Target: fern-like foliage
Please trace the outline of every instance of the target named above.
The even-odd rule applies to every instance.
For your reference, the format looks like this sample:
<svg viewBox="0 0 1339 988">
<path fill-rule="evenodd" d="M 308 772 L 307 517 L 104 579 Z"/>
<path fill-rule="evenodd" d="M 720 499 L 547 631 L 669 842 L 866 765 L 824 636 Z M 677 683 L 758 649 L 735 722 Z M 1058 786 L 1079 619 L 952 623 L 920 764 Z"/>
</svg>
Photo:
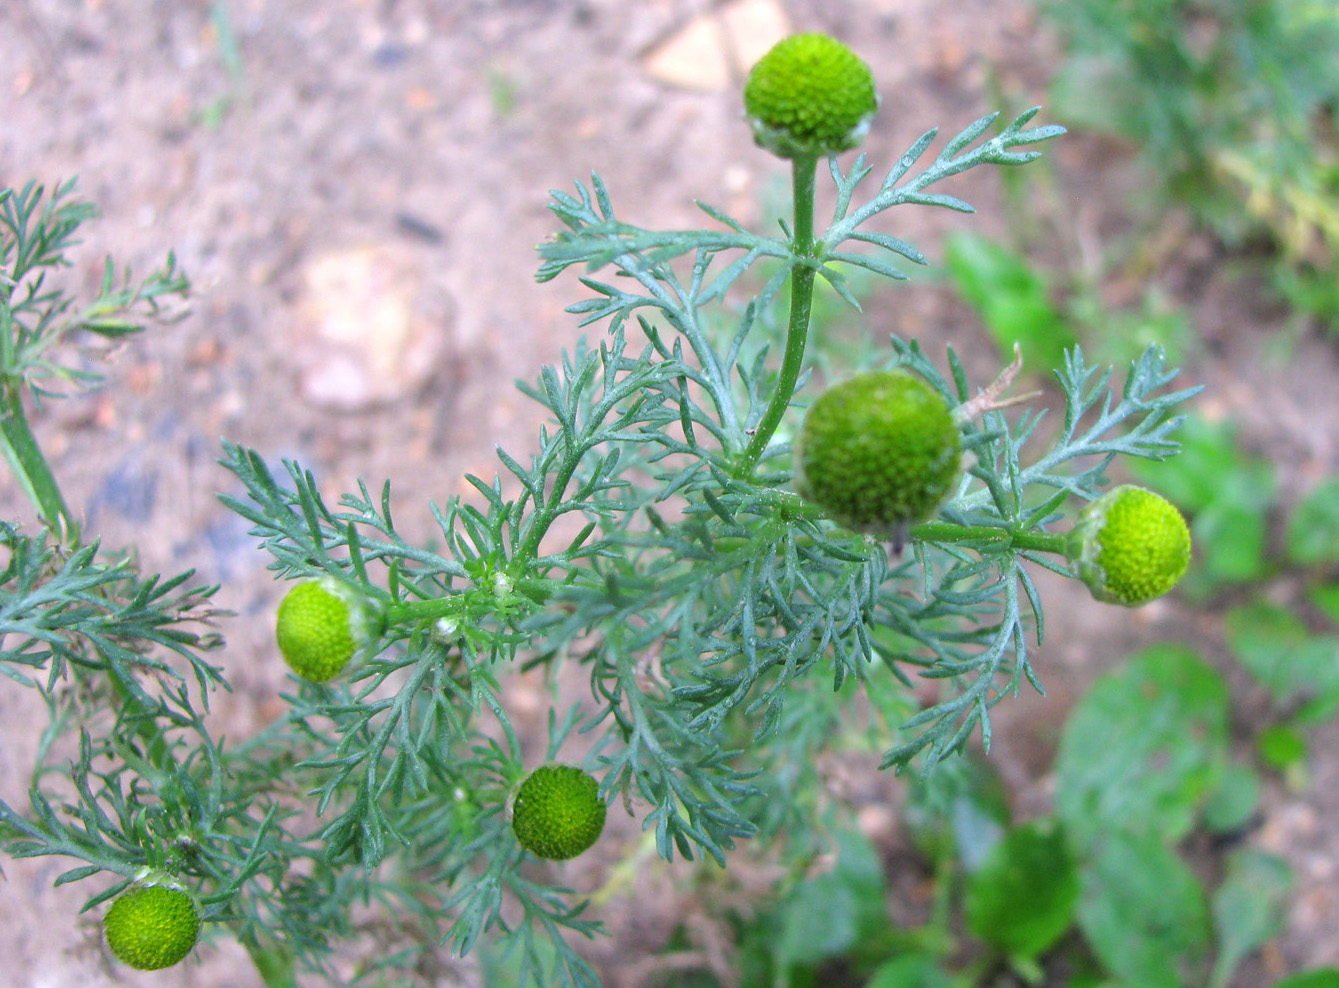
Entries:
<svg viewBox="0 0 1339 988">
<path fill-rule="evenodd" d="M 224 682 L 202 655 L 212 642 L 181 627 L 207 613 L 208 590 L 185 590 L 186 579 L 144 580 L 85 545 L 64 553 L 5 529 L 11 557 L 0 599 L 1 668 L 51 705 L 52 739 L 69 738 L 89 695 L 62 685 L 81 676 L 116 692 L 120 711 L 103 730 L 78 732 L 65 814 L 53 804 L 39 765 L 26 815 L 0 803 L 0 820 L 12 854 L 67 854 L 85 862 L 62 880 L 159 867 L 200 884 L 209 918 L 227 922 L 261 967 L 326 969 L 332 940 L 359 934 L 347 906 L 372 901 L 394 912 L 403 939 L 387 938 L 358 975 L 367 984 L 443 947 L 462 955 L 489 941 L 488 964 L 520 984 L 593 987 L 596 974 L 567 939 L 599 931 L 575 896 L 526 872 L 505 809 L 511 789 L 539 759 L 560 759 L 578 737 L 605 796 L 637 817 L 663 857 L 708 857 L 723 865 L 738 840 L 782 833 L 800 849 L 815 757 L 837 737 L 883 753 L 882 766 L 927 772 L 978 734 L 990 745 L 990 708 L 1027 682 L 1041 689 L 1029 657 L 1044 635 L 1044 607 L 1029 567 L 1067 568 L 1048 554 L 1064 516 L 1098 495 L 1117 456 L 1162 457 L 1174 451 L 1175 407 L 1194 391 L 1167 389 L 1175 375 L 1152 350 L 1133 365 L 1120 392 L 1075 349 L 1058 372 L 1064 421 L 1046 437 L 1041 413 L 982 406 L 954 351 L 942 370 L 917 345 L 893 337 L 886 361 L 923 377 L 960 411 L 967 470 L 936 518 L 912 530 L 909 549 L 842 530 L 792 491 L 788 432 L 764 427 L 778 388 L 775 300 L 798 272 L 822 278 L 855 305 L 845 270 L 901 279 L 893 260 L 926 262 L 914 245 L 874 228 L 895 205 L 972 208 L 932 187 L 978 164 L 1023 164 L 1060 127 L 1027 128 L 1035 108 L 983 141 L 995 117 L 976 120 L 917 172 L 936 132 L 918 139 L 866 201 L 857 201 L 871 170 L 862 155 L 847 172 L 830 163 L 837 203 L 830 227 L 797 251 L 789 229 L 764 237 L 705 204 L 718 229 L 658 232 L 622 223 L 599 176 L 550 202 L 563 230 L 540 248 L 542 282 L 578 265 L 587 295 L 568 308 L 580 325 L 604 330 L 520 387 L 547 415 L 533 451 L 500 451 L 496 477 L 467 477 L 474 494 L 430 507 L 439 535 L 430 549 L 397 533 L 389 483 L 329 500 L 299 462 L 273 469 L 257 451 L 226 444 L 222 463 L 241 486 L 222 501 L 249 522 L 277 577 L 334 579 L 368 602 L 375 628 L 360 665 L 329 685 L 297 684 L 278 719 L 255 737 L 225 745 L 206 730 L 203 697 Z M 581 702 L 550 716 L 546 751 L 525 751 L 508 709 L 507 675 L 534 666 L 578 669 L 589 688 Z M 922 679 L 939 685 L 938 699 L 917 710 L 910 687 Z M 10 231 L 25 235 L 28 197 L 9 201 Z M 193 685 L 158 655 L 183 660 Z M 58 214 L 47 219 L 53 244 L 63 235 Z"/>
</svg>

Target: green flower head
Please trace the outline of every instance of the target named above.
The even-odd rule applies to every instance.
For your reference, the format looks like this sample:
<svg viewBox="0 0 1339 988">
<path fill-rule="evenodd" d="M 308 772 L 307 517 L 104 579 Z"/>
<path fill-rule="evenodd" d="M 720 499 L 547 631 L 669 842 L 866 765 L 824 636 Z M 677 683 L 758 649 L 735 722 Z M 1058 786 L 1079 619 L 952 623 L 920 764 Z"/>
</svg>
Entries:
<svg viewBox="0 0 1339 988">
<path fill-rule="evenodd" d="M 961 435 L 946 402 L 928 383 L 903 371 L 875 371 L 859 374 L 827 390 L 814 401 L 801 425 L 795 456 L 795 487 L 802 496 L 818 505 L 836 522 L 855 531 L 891 537 L 932 514 L 960 473 Z"/>
<path fill-rule="evenodd" d="M 193 948 L 198 938 L 201 922 L 192 897 L 182 889 L 161 885 L 134 886 L 116 898 L 104 916 L 103 925 L 108 946 L 118 959 L 134 969 L 146 971 L 159 970 L 179 963 Z"/>
<path fill-rule="evenodd" d="M 311 682 L 322 683 L 334 678 L 347 666 L 360 645 L 368 641 L 367 618 L 364 607 L 342 586 L 330 580 L 314 580 L 297 583 L 280 602 L 276 617 L 276 640 L 285 661 L 301 677 Z"/>
<path fill-rule="evenodd" d="M 853 148 L 861 141 L 879 104 L 871 69 L 841 42 L 822 34 L 799 34 L 781 40 L 754 65 L 744 87 L 744 104 L 757 143 L 784 158 L 823 157 Z"/>
<path fill-rule="evenodd" d="M 1191 557 L 1191 536 L 1183 516 L 1169 501 L 1147 489 L 1121 484 L 1084 508 L 1069 535 L 1066 554 L 1096 599 L 1135 608 L 1168 592 L 1186 571 Z"/>
<path fill-rule="evenodd" d="M 598 781 L 575 765 L 548 764 L 535 769 L 519 786 L 512 802 L 512 826 L 519 843 L 538 857 L 553 860 L 570 859 L 591 848 L 603 831 L 607 808 L 598 793 Z"/>
</svg>

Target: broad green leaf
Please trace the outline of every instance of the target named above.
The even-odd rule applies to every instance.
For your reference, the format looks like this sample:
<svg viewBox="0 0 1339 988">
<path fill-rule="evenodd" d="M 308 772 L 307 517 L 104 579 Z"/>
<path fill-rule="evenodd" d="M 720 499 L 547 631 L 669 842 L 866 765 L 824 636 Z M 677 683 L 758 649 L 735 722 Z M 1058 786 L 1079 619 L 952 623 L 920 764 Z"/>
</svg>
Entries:
<svg viewBox="0 0 1339 988">
<path fill-rule="evenodd" d="M 1192 517 L 1190 525 L 1196 556 L 1199 561 L 1198 572 L 1212 585 L 1247 582 L 1257 579 L 1264 574 L 1267 537 L 1265 517 L 1259 508 L 1227 500 L 1222 500 L 1214 503 Z"/>
<path fill-rule="evenodd" d="M 1225 762 L 1227 730 L 1227 689 L 1220 675 L 1185 647 L 1160 644 L 1134 656 L 1126 666 L 1100 678 L 1076 707 L 1065 727 L 1057 759 L 1056 811 L 1080 855 L 1113 829 L 1147 835 L 1169 844 L 1189 832 L 1200 806 L 1216 788 Z"/>
<path fill-rule="evenodd" d="M 1204 808 L 1203 815 L 1205 827 L 1216 833 L 1228 834 L 1243 828 L 1255 813 L 1259 802 L 1259 780 L 1254 770 L 1249 766 L 1235 763 L 1226 766 L 1215 789 L 1211 794 Z"/>
<path fill-rule="evenodd" d="M 1331 968 L 1324 968 L 1289 976 L 1275 983 L 1271 988 L 1339 988 L 1339 969 Z"/>
<path fill-rule="evenodd" d="M 1339 625 L 1339 583 L 1328 583 L 1315 586 L 1308 593 L 1308 598 L 1315 607 L 1322 612 L 1332 624 Z"/>
<path fill-rule="evenodd" d="M 1308 751 L 1307 741 L 1295 727 L 1285 724 L 1278 724 L 1261 731 L 1256 740 L 1258 754 L 1265 765 L 1276 770 L 1285 771 L 1299 765 L 1305 761 Z"/>
<path fill-rule="evenodd" d="M 1286 532 L 1286 543 L 1288 555 L 1293 562 L 1303 565 L 1339 562 L 1339 477 L 1325 480 L 1308 493 L 1294 508 Z"/>
<path fill-rule="evenodd" d="M 1033 960 L 1053 945 L 1072 924 L 1080 888 L 1077 868 L 1061 832 L 1054 825 L 1032 822 L 1011 830 L 994 847 L 979 870 L 972 874 L 967 884 L 965 908 L 968 928 L 973 934 L 1016 960 Z"/>
<path fill-rule="evenodd" d="M 1252 676 L 1281 702 L 1286 703 L 1302 696 L 1316 696 L 1339 692 L 1339 637 L 1312 635 L 1300 618 L 1285 608 L 1263 601 L 1253 601 L 1228 613 L 1224 620 L 1227 642 L 1237 660 Z"/>
<path fill-rule="evenodd" d="M 879 933 L 889 923 L 884 902 L 884 874 L 877 852 L 866 838 L 853 830 L 838 833 L 839 854 L 833 870 L 799 882 L 778 911 L 774 955 L 778 966 L 813 965 L 848 952 L 862 941 Z"/>
<path fill-rule="evenodd" d="M 951 235 L 946 244 L 947 265 L 958 291 L 980 316 L 986 328 L 1002 352 L 1010 353 L 1016 342 L 1021 348 L 1025 367 L 1035 369 L 1063 366 L 1064 352 L 1077 341 L 1068 325 L 1049 297 L 1049 288 L 1042 274 L 1026 263 L 1019 253 L 980 235 L 964 234 Z"/>
<path fill-rule="evenodd" d="M 1096 955 L 1119 982 L 1140 988 L 1181 988 L 1199 982 L 1211 943 L 1209 919 L 1202 888 L 1191 870 L 1153 833 L 1138 835 L 1114 830 L 1094 846 L 1082 872 L 1083 891 L 1078 910 L 1080 927 Z"/>
<path fill-rule="evenodd" d="M 934 958 L 921 954 L 899 956 L 882 964 L 874 972 L 865 988 L 959 988 L 962 984 L 961 980 L 945 972 Z"/>
<path fill-rule="evenodd" d="M 1211 988 L 1222 988 L 1228 984 L 1235 969 L 1248 954 L 1276 935 L 1282 928 L 1286 918 L 1288 899 L 1292 886 L 1292 874 L 1286 862 L 1279 858 L 1251 848 L 1244 848 L 1233 853 L 1228 859 L 1225 877 L 1215 892 L 1211 903 L 1217 946 Z"/>
</svg>

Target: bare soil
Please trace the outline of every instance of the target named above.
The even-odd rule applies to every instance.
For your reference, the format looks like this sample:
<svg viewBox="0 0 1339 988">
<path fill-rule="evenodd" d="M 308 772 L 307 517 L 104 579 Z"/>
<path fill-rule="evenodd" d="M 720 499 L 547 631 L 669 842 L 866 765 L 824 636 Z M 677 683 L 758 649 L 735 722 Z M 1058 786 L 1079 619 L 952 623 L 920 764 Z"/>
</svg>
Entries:
<svg viewBox="0 0 1339 988">
<path fill-rule="evenodd" d="M 231 480 L 214 462 L 223 438 L 304 463 L 330 495 L 391 477 L 403 530 L 426 539 L 433 525 L 425 504 L 465 490 L 461 477 L 496 473 L 495 444 L 522 455 L 532 447 L 541 412 L 510 387 L 576 343 L 575 319 L 562 310 L 583 292 L 573 279 L 536 285 L 533 246 L 555 229 L 545 194 L 599 170 L 628 221 L 650 226 L 698 225 L 697 198 L 756 222 L 779 163 L 754 148 L 739 110 L 737 70 L 724 87 L 670 85 L 647 67 L 669 38 L 715 7 L 703 0 L 179 0 L 8 0 L 0 6 L 0 182 L 53 184 L 74 174 L 103 217 L 88 227 L 68 278 L 86 295 L 95 289 L 107 253 L 146 273 L 172 248 L 195 284 L 193 312 L 181 323 L 132 342 L 107 363 L 108 390 L 45 407 L 34 423 L 71 500 L 109 547 L 137 546 L 145 568 L 221 580 L 220 603 L 234 611 L 225 666 L 235 691 L 214 704 L 229 736 L 245 735 L 276 715 L 283 672 L 269 634 L 279 591 L 240 522 L 215 501 Z M 783 8 L 793 28 L 823 30 L 848 40 L 874 66 L 884 104 L 865 151 L 885 167 L 928 126 L 961 127 L 1005 97 L 1014 108 L 1043 102 L 1053 44 L 1024 0 L 794 0 Z M 1339 468 L 1335 341 L 1302 333 L 1281 346 L 1283 315 L 1251 281 L 1225 275 L 1212 245 L 1187 234 L 1171 242 L 1157 279 L 1190 310 L 1201 341 L 1189 354 L 1187 380 L 1208 385 L 1201 409 L 1240 420 L 1246 443 L 1276 460 L 1286 499 Z M 1213 621 L 1165 602 L 1130 615 L 1098 607 L 1058 580 L 1041 580 L 1057 602 L 1040 662 L 1049 694 L 1001 706 L 992 756 L 1024 816 L 1047 810 L 1052 752 L 1066 711 L 1096 675 L 1138 644 L 1170 636 L 1228 667 Z M 588 947 L 610 986 L 648 986 L 670 934 L 682 926 L 692 946 L 677 962 L 719 966 L 730 950 L 711 897 L 763 893 L 772 874 L 762 848 L 741 852 L 726 881 L 638 855 L 638 834 L 631 824 L 562 875 L 575 889 L 594 890 L 631 860 L 639 879 L 596 907 L 612 934 Z M 106 964 L 93 917 L 76 918 L 86 887 L 50 888 L 66 861 L 3 862 L 0 937 L 6 984 L 50 988 L 143 984 L 246 988 L 259 983 L 237 946 L 219 937 L 192 964 L 152 977 Z M 1246 988 L 1339 956 L 1339 724 L 1318 730 L 1306 787 L 1293 791 L 1271 782 L 1260 823 L 1247 839 L 1287 856 L 1298 875 L 1289 927 L 1233 983 Z M 951 340 L 983 382 L 1001 359 L 945 285 L 923 278 L 873 298 L 850 331 L 917 336 L 936 357 Z M 1048 149 L 1058 186 L 1097 241 L 1127 227 L 1128 152 L 1079 133 Z M 909 922 L 924 914 L 924 874 L 896 824 L 901 783 L 862 766 L 858 778 L 867 827 L 886 853 L 894 916 Z M 947 230 L 1001 231 L 998 177 L 972 173 L 951 190 L 979 206 L 978 217 L 910 211 L 895 229 L 935 258 Z M 22 804 L 38 715 L 0 687 L 0 797 Z M 370 351 L 336 317 L 365 300 Z M 0 475 L 3 517 L 31 518 L 14 483 Z M 427 984 L 477 984 L 472 963 Z M 519 685 L 517 710 L 537 701 Z"/>
</svg>

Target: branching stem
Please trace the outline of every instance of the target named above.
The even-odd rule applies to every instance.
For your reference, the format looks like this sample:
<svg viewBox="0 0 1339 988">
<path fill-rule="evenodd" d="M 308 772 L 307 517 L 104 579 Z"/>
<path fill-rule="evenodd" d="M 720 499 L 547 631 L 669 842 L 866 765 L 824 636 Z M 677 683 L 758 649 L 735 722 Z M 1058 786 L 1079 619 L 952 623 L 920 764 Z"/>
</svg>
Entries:
<svg viewBox="0 0 1339 988">
<path fill-rule="evenodd" d="M 993 527 L 963 525 L 940 521 L 930 521 L 911 527 L 911 537 L 915 540 L 938 543 L 987 542 L 1004 545 L 1020 551 L 1036 551 L 1061 554 L 1065 552 L 1066 535 L 1035 532 L 1021 532 Z"/>
<path fill-rule="evenodd" d="M 790 405 L 802 368 L 811 314 L 815 267 L 798 261 L 791 269 L 791 294 L 789 318 L 782 365 L 773 394 L 743 454 L 740 465 L 740 476 L 751 476 L 762 455 Z M 794 224 L 792 246 L 795 258 L 810 259 L 815 255 L 813 232 L 814 200 L 817 158 L 811 157 L 793 159 Z"/>
</svg>

